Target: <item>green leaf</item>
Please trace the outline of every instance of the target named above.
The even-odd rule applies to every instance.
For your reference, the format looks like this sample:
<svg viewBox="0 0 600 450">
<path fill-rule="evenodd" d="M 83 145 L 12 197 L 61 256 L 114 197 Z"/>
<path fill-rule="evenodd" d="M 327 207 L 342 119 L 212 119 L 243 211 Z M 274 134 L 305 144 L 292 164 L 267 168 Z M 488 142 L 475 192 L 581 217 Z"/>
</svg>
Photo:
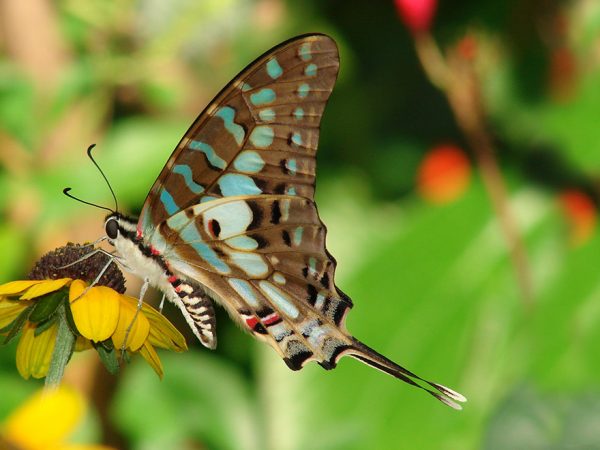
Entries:
<svg viewBox="0 0 600 450">
<path fill-rule="evenodd" d="M 68 297 L 64 299 L 64 305 L 65 317 L 68 325 L 74 335 L 79 336 L 81 335 L 78 330 L 73 317 Z"/>
<path fill-rule="evenodd" d="M 51 317 L 44 321 L 37 324 L 36 328 L 35 326 L 34 336 L 38 336 L 45 331 L 51 327 L 55 324 L 56 324 L 57 319 L 56 315 L 52 315 Z"/>
<path fill-rule="evenodd" d="M 13 340 L 18 334 L 22 329 L 26 322 L 32 310 L 34 305 L 31 305 L 22 311 L 8 327 L 4 327 L 6 328 L 10 327 L 10 330 L 6 336 L 2 344 L 7 344 Z"/>
<path fill-rule="evenodd" d="M 114 403 L 116 421 L 124 433 L 140 448 L 186 448 L 191 439 L 202 444 L 198 447 L 228 450 L 255 450 L 268 448 L 261 437 L 261 430 L 255 402 L 247 375 L 238 370 L 232 365 L 205 352 L 189 352 L 184 355 L 165 354 L 162 358 L 166 370 L 162 382 L 158 383 L 154 374 L 142 360 L 133 364 L 125 373 Z M 140 415 L 139 410 L 154 411 L 151 415 Z"/>
<path fill-rule="evenodd" d="M 63 377 L 65 368 L 71 357 L 74 350 L 76 337 L 71 331 L 67 323 L 64 304 L 61 304 L 56 314 L 57 318 L 58 327 L 55 345 L 48 372 L 46 376 L 45 383 L 46 387 L 58 387 Z"/>
<path fill-rule="evenodd" d="M 39 323 L 48 320 L 54 314 L 61 303 L 66 298 L 68 298 L 68 291 L 62 288 L 61 290 L 51 293 L 37 299 L 29 318 L 30 322 Z"/>
<path fill-rule="evenodd" d="M 97 352 L 102 362 L 109 373 L 115 375 L 119 372 L 120 368 L 117 356 L 117 352 L 114 348 L 114 346 L 109 346 L 106 341 L 98 343 L 92 343 Z"/>
</svg>

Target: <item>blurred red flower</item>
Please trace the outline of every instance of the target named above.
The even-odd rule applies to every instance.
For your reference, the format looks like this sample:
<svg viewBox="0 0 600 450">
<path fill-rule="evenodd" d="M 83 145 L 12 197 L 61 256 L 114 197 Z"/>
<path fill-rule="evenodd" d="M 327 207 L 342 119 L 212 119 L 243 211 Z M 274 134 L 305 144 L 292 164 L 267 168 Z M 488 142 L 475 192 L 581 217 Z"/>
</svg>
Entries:
<svg viewBox="0 0 600 450">
<path fill-rule="evenodd" d="M 417 188 L 420 194 L 428 201 L 439 204 L 448 203 L 456 199 L 462 195 L 466 189 L 470 181 L 471 169 L 470 162 L 462 150 L 456 146 L 451 144 L 444 144 L 433 148 L 427 154 L 421 163 L 417 176 Z"/>
<path fill-rule="evenodd" d="M 415 34 L 429 30 L 437 7 L 437 0 L 394 0 L 397 11 L 402 21 L 413 34 Z"/>
<path fill-rule="evenodd" d="M 573 244 L 582 244 L 590 238 L 595 228 L 597 220 L 597 212 L 596 207 L 592 199 L 586 194 L 577 190 L 572 189 L 563 191 L 559 196 L 559 201 L 563 212 L 568 222 L 570 230 L 570 238 Z"/>
</svg>

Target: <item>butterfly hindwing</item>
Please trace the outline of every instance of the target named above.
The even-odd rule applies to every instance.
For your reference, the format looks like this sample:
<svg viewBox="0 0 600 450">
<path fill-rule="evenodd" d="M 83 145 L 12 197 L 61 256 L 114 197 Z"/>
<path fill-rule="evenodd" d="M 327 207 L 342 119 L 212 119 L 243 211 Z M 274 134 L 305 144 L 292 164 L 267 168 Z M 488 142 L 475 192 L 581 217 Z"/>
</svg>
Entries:
<svg viewBox="0 0 600 450">
<path fill-rule="evenodd" d="M 309 35 L 290 40 L 271 50 L 251 64 L 221 91 L 190 127 L 171 156 L 148 195 L 139 220 L 138 231 L 143 235 L 151 233 L 156 225 L 192 205 L 227 196 L 283 194 L 312 198 L 314 193 L 315 161 L 321 116 L 337 77 L 339 61 L 336 43 L 325 35 Z"/>
<path fill-rule="evenodd" d="M 169 245 L 161 252 L 173 268 L 187 278 L 198 280 L 209 288 L 234 317 L 259 338 L 272 344 L 291 367 L 297 369 L 312 358 L 325 365 L 334 365 L 346 344 L 344 317 L 352 302 L 334 285 L 335 262 L 325 248 L 325 228 L 319 218 L 313 200 L 295 196 L 264 195 L 249 197 L 229 197 L 193 206 L 169 218 L 160 228 L 163 234 L 169 237 Z M 160 238 L 152 242 L 154 248 L 160 249 Z"/>
</svg>

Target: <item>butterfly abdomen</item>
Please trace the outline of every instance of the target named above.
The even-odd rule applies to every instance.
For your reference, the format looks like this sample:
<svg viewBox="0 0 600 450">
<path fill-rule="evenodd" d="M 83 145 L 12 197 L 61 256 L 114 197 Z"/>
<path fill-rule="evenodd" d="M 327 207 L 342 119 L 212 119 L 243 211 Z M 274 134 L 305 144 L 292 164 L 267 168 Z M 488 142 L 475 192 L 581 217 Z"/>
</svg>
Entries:
<svg viewBox="0 0 600 450">
<path fill-rule="evenodd" d="M 172 301 L 179 307 L 187 322 L 195 335 L 203 345 L 210 349 L 215 349 L 217 345 L 216 326 L 216 321 L 213 303 L 203 287 L 197 284 L 185 281 L 169 272 L 166 272 L 167 280 L 172 288 L 171 297 Z"/>
</svg>

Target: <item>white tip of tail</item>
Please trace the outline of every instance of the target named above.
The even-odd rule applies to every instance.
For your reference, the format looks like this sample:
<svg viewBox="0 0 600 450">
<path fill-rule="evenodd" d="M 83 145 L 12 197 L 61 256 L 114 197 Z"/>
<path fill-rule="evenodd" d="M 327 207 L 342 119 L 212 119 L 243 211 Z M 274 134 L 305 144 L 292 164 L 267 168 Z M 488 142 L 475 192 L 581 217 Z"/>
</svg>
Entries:
<svg viewBox="0 0 600 450">
<path fill-rule="evenodd" d="M 453 401 L 446 397 L 439 395 L 434 395 L 436 398 L 446 405 L 454 409 L 459 411 L 463 409 L 461 405 Z"/>
<path fill-rule="evenodd" d="M 434 385 L 438 391 L 442 392 L 447 396 L 457 401 L 462 403 L 467 402 L 467 398 L 463 395 L 445 386 L 436 383 L 432 383 L 432 385 Z M 463 409 L 459 406 L 458 410 L 459 409 Z"/>
<path fill-rule="evenodd" d="M 366 364 L 401 380 L 415 387 L 422 389 L 446 405 L 456 410 L 462 410 L 462 406 L 459 404 L 467 401 L 466 397 L 459 393 L 451 389 L 439 384 L 431 382 L 422 378 L 408 370 L 400 366 L 354 338 L 350 338 L 352 342 L 352 347 L 346 354 L 357 359 Z"/>
</svg>

